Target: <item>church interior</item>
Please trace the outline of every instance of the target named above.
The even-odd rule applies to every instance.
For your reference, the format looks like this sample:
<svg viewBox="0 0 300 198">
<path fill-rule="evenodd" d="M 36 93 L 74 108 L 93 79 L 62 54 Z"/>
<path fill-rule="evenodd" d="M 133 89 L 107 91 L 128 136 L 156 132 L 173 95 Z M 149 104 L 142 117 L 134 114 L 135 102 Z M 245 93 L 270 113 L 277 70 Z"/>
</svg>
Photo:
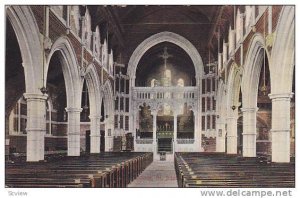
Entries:
<svg viewBox="0 0 300 198">
<path fill-rule="evenodd" d="M 289 5 L 106 5 L 5 5 L 5 187 L 10 188 L 113 188 L 138 187 L 259 188 L 295 188 L 295 6 Z"/>
</svg>

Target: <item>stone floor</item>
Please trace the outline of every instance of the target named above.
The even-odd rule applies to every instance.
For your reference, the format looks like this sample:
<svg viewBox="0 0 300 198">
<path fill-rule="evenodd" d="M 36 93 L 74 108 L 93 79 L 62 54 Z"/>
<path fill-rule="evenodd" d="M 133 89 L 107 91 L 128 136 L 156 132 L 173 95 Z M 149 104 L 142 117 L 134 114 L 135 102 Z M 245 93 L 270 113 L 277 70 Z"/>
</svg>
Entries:
<svg viewBox="0 0 300 198">
<path fill-rule="evenodd" d="M 154 187 L 152 188 L 161 187 L 178 187 L 177 182 L 175 170 L 174 166 L 174 162 L 160 161 L 155 161 L 147 167 L 140 175 L 140 176 L 127 186 L 130 187 Z"/>
</svg>

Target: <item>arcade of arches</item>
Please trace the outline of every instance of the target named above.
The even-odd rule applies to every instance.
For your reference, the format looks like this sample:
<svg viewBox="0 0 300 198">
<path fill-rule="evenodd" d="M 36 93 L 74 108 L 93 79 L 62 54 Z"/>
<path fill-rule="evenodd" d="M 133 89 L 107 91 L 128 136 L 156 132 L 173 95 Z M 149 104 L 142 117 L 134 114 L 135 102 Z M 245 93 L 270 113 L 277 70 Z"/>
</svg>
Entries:
<svg viewBox="0 0 300 198">
<path fill-rule="evenodd" d="M 28 162 L 44 160 L 45 155 L 53 153 L 64 153 L 68 156 L 79 156 L 85 153 L 120 152 L 152 152 L 155 161 L 161 160 L 163 155 L 167 161 L 173 161 L 175 152 L 216 152 L 246 157 L 269 156 L 272 162 L 289 162 L 295 155 L 295 97 L 294 26 L 295 12 L 293 6 L 110 6 L 13 6 L 6 6 L 5 116 L 6 156 L 15 153 L 26 156 Z"/>
</svg>

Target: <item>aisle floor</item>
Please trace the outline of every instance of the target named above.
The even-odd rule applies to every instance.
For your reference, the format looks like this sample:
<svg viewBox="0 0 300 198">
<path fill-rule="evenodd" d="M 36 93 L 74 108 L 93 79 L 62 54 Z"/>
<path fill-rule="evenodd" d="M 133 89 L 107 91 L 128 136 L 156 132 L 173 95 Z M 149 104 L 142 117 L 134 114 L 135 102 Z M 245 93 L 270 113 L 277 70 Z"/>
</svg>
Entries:
<svg viewBox="0 0 300 198">
<path fill-rule="evenodd" d="M 159 161 L 155 161 L 147 167 L 140 175 L 140 176 L 127 186 L 130 187 L 135 187 L 139 188 L 140 187 L 151 187 L 155 188 L 164 187 L 178 187 L 177 182 L 175 170 L 174 166 L 174 162 Z"/>
</svg>

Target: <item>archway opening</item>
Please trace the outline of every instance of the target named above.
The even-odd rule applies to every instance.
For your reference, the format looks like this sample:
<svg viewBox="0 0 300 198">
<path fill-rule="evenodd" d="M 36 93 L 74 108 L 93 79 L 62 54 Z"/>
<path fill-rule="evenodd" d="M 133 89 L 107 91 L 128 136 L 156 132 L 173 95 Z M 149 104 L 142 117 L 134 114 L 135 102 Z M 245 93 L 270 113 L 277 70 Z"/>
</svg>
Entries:
<svg viewBox="0 0 300 198">
<path fill-rule="evenodd" d="M 292 91 L 293 95 L 291 99 L 290 112 L 290 127 L 291 129 L 290 136 L 291 145 L 290 150 L 291 148 L 290 153 L 291 157 L 295 158 L 295 70 L 293 70 L 293 74 Z"/>
<path fill-rule="evenodd" d="M 262 59 L 262 61 L 261 61 L 259 78 L 257 94 L 257 106 L 258 110 L 256 116 L 257 114 L 256 125 L 256 154 L 257 156 L 264 155 L 271 155 L 271 131 L 270 133 L 271 128 L 272 106 L 272 102 L 269 97 L 268 95 L 270 94 L 271 89 L 270 76 L 269 63 L 268 58 L 266 53 L 263 48 Z"/>
<path fill-rule="evenodd" d="M 160 153 L 173 153 L 174 135 L 174 116 L 178 115 L 174 114 L 174 110 L 169 103 L 165 103 L 160 106 L 158 111 L 157 114 L 157 129 L 156 133 L 157 141 L 157 152 Z"/>
<path fill-rule="evenodd" d="M 237 129 L 237 153 L 240 155 L 242 155 L 243 151 L 243 116 L 241 110 L 241 108 L 238 108 L 238 112 Z M 240 86 L 239 93 L 239 100 L 238 98 L 239 104 L 242 104 L 242 93 L 241 88 Z"/>
<path fill-rule="evenodd" d="M 82 86 L 81 105 L 82 110 L 80 113 L 80 129 L 81 137 L 85 137 L 83 138 L 81 138 L 81 145 L 85 145 L 86 146 L 81 146 L 81 150 L 85 151 L 85 153 L 90 153 L 91 147 L 91 142 L 90 134 L 91 136 L 90 117 L 89 119 L 90 113 L 90 101 L 89 92 L 86 79 L 84 79 L 83 86 Z"/>
<path fill-rule="evenodd" d="M 65 108 L 67 107 L 67 101 L 66 88 L 65 81 L 62 69 L 63 65 L 61 52 L 57 51 L 53 53 L 53 54 L 50 60 L 48 69 L 46 85 L 48 92 L 48 101 L 52 101 L 51 116 L 51 130 L 53 138 L 48 138 L 45 142 L 46 146 L 45 147 L 46 151 L 67 151 L 67 137 L 66 139 L 67 134 L 68 122 L 67 124 L 68 119 L 68 115 Z"/>
<path fill-rule="evenodd" d="M 105 112 L 106 110 L 104 104 L 104 99 L 102 99 L 101 102 L 101 111 L 100 126 L 100 152 L 104 152 L 105 150 L 105 122 L 104 124 L 105 120 L 105 116 L 106 114 Z"/>
<path fill-rule="evenodd" d="M 90 117 L 89 119 L 90 111 L 90 105 L 89 96 L 89 92 L 86 80 L 84 79 L 82 92 L 81 101 L 81 108 L 83 109 L 80 114 L 80 118 L 81 122 L 90 122 Z"/>
<path fill-rule="evenodd" d="M 162 42 L 152 47 L 143 55 L 138 64 L 136 72 L 136 77 L 135 86 L 146 87 L 154 87 L 161 86 L 165 87 L 172 86 L 195 86 L 196 82 L 195 77 L 195 69 L 192 60 L 186 52 L 180 47 L 172 43 L 168 42 Z"/>
<path fill-rule="evenodd" d="M 14 153 L 26 153 L 26 136 L 27 108 L 26 101 L 23 97 L 25 90 L 25 79 L 24 68 L 21 63 L 23 62 L 19 45 L 15 32 L 9 19 L 6 17 L 6 34 L 5 57 L 5 122 L 6 154 L 7 155 Z"/>
</svg>

